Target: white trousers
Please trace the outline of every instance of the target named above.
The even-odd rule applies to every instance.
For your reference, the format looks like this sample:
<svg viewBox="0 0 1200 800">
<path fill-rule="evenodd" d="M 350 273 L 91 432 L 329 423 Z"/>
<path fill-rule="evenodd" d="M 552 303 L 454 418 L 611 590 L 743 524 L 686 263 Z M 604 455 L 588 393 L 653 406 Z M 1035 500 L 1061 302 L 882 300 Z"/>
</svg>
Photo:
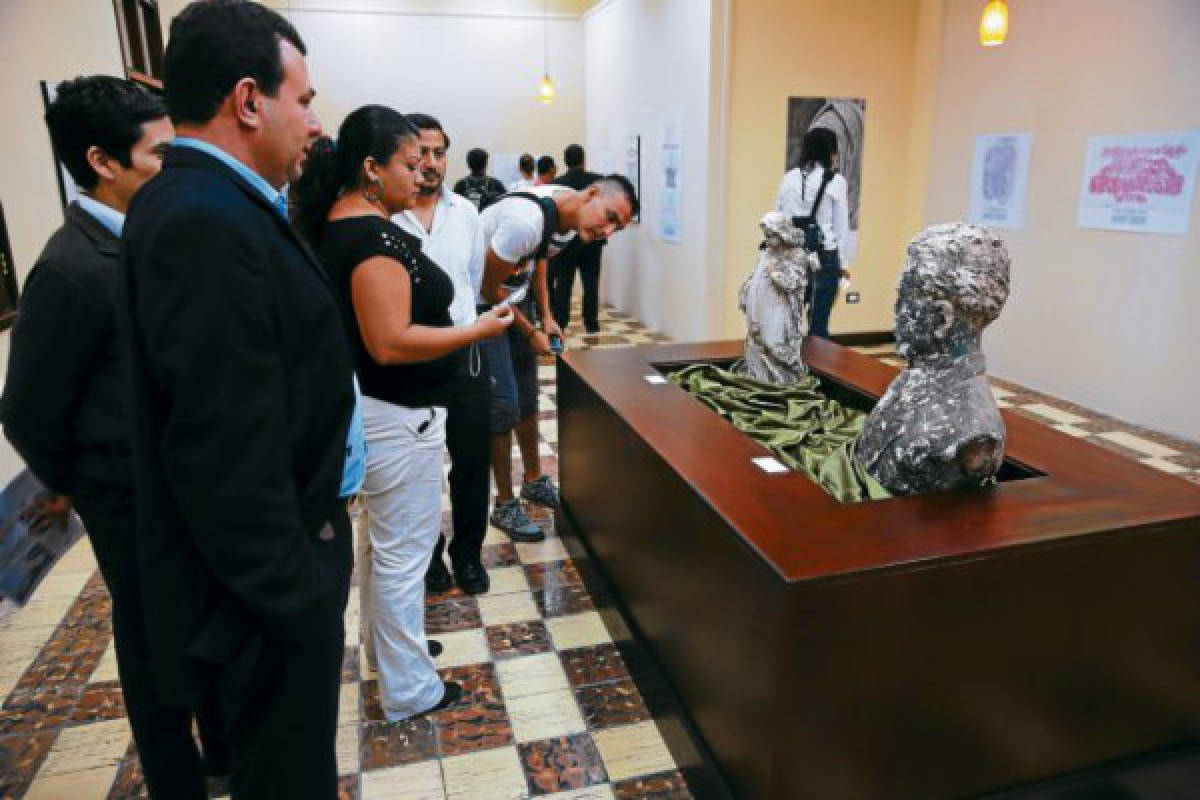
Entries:
<svg viewBox="0 0 1200 800">
<path fill-rule="evenodd" d="M 369 562 L 361 561 L 361 612 L 368 625 L 378 671 L 381 704 L 388 721 L 398 721 L 430 709 L 441 700 L 444 689 L 429 653 L 424 627 L 424 579 L 440 529 L 446 411 L 443 407 L 410 409 L 363 396 L 363 411 L 367 453 L 366 473 L 362 493 L 368 517 Z"/>
</svg>

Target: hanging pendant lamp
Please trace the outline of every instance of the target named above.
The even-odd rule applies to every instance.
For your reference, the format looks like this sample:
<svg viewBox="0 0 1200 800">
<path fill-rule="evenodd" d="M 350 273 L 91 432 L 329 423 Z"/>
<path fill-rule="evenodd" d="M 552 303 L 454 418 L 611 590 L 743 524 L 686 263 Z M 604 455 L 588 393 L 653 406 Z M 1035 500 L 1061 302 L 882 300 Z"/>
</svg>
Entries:
<svg viewBox="0 0 1200 800">
<path fill-rule="evenodd" d="M 1009 22 L 1009 12 L 1006 0 L 989 0 L 985 7 L 980 21 L 979 32 L 981 46 L 990 47 L 1002 45 L 1005 41 L 1007 35 Z"/>
<path fill-rule="evenodd" d="M 548 28 L 546 0 L 544 0 L 543 11 L 543 57 L 544 75 L 539 87 L 538 101 L 549 106 L 554 102 L 556 94 L 555 86 L 549 75 L 548 64 Z"/>
</svg>

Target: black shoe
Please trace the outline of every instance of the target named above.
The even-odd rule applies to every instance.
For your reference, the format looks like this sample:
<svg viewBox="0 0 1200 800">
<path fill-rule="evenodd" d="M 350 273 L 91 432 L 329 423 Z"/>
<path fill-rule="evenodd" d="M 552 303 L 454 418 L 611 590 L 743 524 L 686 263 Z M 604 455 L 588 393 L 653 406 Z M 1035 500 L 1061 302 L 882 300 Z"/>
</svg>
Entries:
<svg viewBox="0 0 1200 800">
<path fill-rule="evenodd" d="M 206 774 L 205 779 L 205 788 L 208 797 L 220 797 L 229 795 L 231 791 L 230 778 L 228 774 L 215 775 L 211 774 Z"/>
<path fill-rule="evenodd" d="M 470 595 L 484 594 L 490 590 L 490 578 L 481 563 L 475 562 L 460 566 L 456 564 L 454 570 L 454 579 L 465 594 Z"/>
<path fill-rule="evenodd" d="M 432 562 L 425 575 L 425 584 L 427 592 L 435 594 L 445 592 L 452 588 L 453 584 L 453 580 L 451 575 L 442 561 L 439 559 Z"/>
<path fill-rule="evenodd" d="M 440 656 L 444 649 L 442 644 L 436 640 L 428 639 L 427 642 L 427 648 L 429 655 L 433 658 Z"/>
<path fill-rule="evenodd" d="M 445 709 L 459 701 L 463 695 L 463 691 L 461 685 L 455 682 L 447 681 L 443 681 L 444 693 L 442 698 L 438 704 L 422 713 L 435 713 Z"/>
</svg>

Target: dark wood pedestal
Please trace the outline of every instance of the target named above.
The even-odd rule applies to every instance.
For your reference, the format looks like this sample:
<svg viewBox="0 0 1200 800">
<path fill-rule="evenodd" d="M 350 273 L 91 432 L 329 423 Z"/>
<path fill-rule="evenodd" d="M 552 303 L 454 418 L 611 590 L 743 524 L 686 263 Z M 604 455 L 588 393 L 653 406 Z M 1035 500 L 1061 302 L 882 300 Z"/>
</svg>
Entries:
<svg viewBox="0 0 1200 800">
<path fill-rule="evenodd" d="M 559 447 L 564 513 L 613 587 L 735 792 L 745 798 L 959 797 L 1016 786 L 1136 754 L 1200 742 L 1200 488 L 1007 412 L 1008 460 L 1004 481 L 993 488 L 841 505 L 800 473 L 766 474 L 750 462 L 768 452 L 679 388 L 645 381 L 666 365 L 729 360 L 740 354 L 740 342 L 569 352 L 558 365 Z M 868 408 L 885 389 L 896 370 L 828 341 L 806 342 L 805 358 L 833 395 Z"/>
</svg>

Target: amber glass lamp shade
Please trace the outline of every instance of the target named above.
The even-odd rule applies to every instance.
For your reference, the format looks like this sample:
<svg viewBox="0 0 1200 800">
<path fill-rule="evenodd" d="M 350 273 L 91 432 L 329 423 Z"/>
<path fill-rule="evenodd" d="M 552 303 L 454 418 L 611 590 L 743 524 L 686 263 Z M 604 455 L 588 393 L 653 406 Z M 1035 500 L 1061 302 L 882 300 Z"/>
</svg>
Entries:
<svg viewBox="0 0 1200 800">
<path fill-rule="evenodd" d="M 980 22 L 979 34 L 981 45 L 985 47 L 998 46 L 1004 44 L 1008 31 L 1009 17 L 1008 6 L 1006 0 L 989 0 L 984 9 Z"/>
</svg>

